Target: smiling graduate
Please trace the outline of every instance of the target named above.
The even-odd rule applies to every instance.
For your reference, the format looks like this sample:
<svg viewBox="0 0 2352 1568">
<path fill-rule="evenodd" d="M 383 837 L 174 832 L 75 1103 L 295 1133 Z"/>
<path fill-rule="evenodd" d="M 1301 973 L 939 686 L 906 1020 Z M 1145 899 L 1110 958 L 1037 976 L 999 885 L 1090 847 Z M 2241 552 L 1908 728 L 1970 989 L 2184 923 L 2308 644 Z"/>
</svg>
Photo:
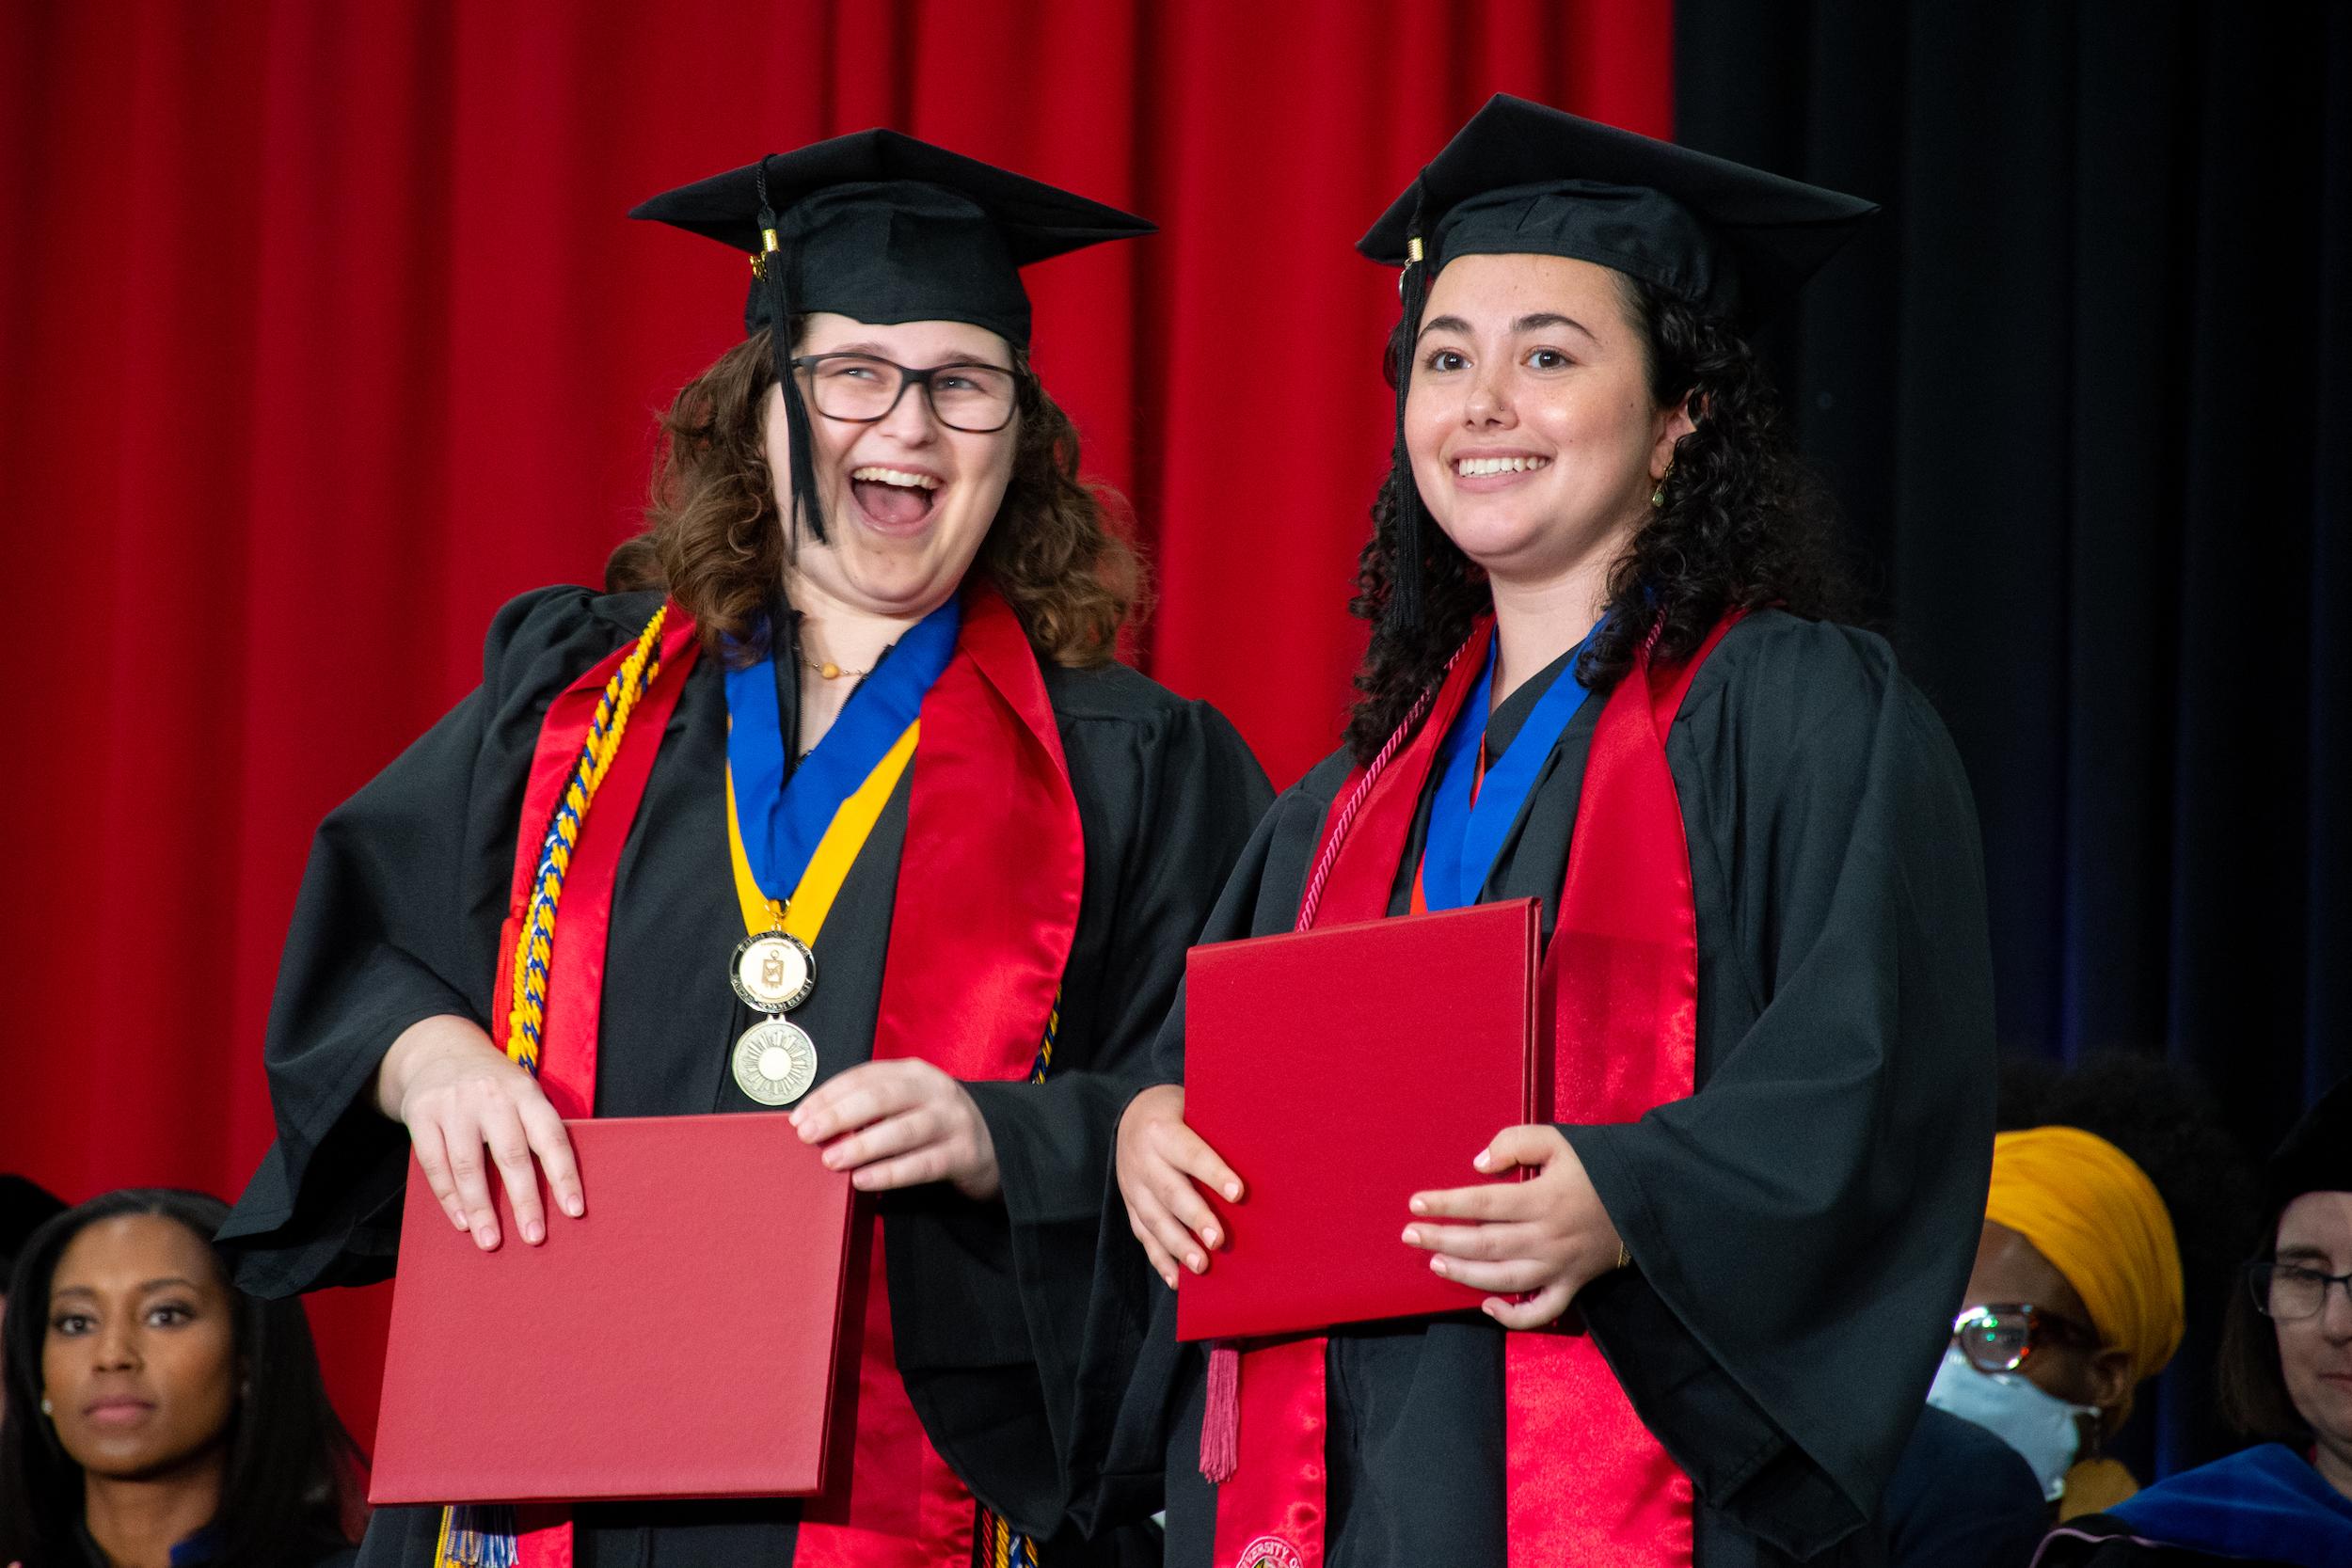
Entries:
<svg viewBox="0 0 2352 1568">
<path fill-rule="evenodd" d="M 279 1135 L 225 1232 L 247 1289 L 276 1294 L 384 1277 L 394 1264 L 403 1178 L 412 1146 L 451 1224 L 486 1248 L 537 1245 L 589 1204 L 558 1118 L 790 1109 L 797 1133 L 882 1202 L 850 1464 L 824 1496 L 803 1501 L 584 1505 L 542 1520 L 495 1508 L 379 1511 L 364 1550 L 367 1564 L 448 1561 L 967 1564 L 976 1549 L 1016 1562 L 1061 1525 L 1064 1481 L 1050 1435 L 1068 1401 L 1115 1124 L 1208 906 L 1268 795 L 1262 772 L 1226 721 L 1116 663 L 1113 639 L 1135 596 L 1136 562 L 1078 476 L 1076 434 L 1031 370 L 1023 264 L 1150 228 L 1127 214 L 904 136 L 875 130 L 771 157 L 652 198 L 634 214 L 721 240 L 755 260 L 743 340 L 676 398 L 648 531 L 615 556 L 612 592 L 552 588 L 508 605 L 488 632 L 483 686 L 320 827 L 284 958 L 265 1051 Z M 585 752 L 573 790 L 594 835 L 627 834 L 598 882 L 572 849 L 556 789 Z M 679 1326 L 734 1355 L 732 1325 L 694 1325 L 685 1280 Z M 1053 1562 L 1112 1560 L 1120 1545 L 1052 1542 Z M 488 1183 L 511 1192 L 519 1236 L 500 1232 Z M 621 732 L 609 776 L 585 738 Z"/>
<path fill-rule="evenodd" d="M 1629 1568 L 1877 1561 L 1870 1519 L 1932 1376 L 1977 1242 L 1993 1129 L 1991 977 L 1976 815 L 1950 739 L 1880 638 L 1839 622 L 1822 508 L 1796 464 L 1746 338 L 1870 214 L 1868 204 L 1513 99 L 1496 98 L 1435 158 L 1359 246 L 1406 273 L 1391 356 L 1396 444 L 1355 608 L 1373 626 L 1344 746 L 1276 801 L 1217 905 L 1210 941 L 1528 896 L 1539 898 L 1556 1009 L 1555 1100 L 1541 1123 L 1505 1128 L 1396 1211 L 1397 1242 L 1460 1288 L 1461 1312 L 1208 1351 L 1175 1342 L 1172 1284 L 1248 1236 L 1248 1182 L 1184 1122 L 1182 1003 L 1157 1050 L 1163 1085 L 1140 1094 L 1120 1123 L 1118 1181 L 1144 1247 L 1104 1278 L 1105 1323 L 1137 1322 L 1133 1379 L 1091 1413 L 1104 1517 L 1142 1506 L 1164 1471 L 1169 1564 L 1333 1568 L 1586 1563 Z M 1301 1126 L 1338 1163 L 1349 1159 L 1349 1118 L 1336 1110 Z M 1241 1190 L 1224 1237 L 1200 1187 Z M 1421 1040 L 1413 1071 L 1441 1072 L 1453 1041 Z"/>
</svg>

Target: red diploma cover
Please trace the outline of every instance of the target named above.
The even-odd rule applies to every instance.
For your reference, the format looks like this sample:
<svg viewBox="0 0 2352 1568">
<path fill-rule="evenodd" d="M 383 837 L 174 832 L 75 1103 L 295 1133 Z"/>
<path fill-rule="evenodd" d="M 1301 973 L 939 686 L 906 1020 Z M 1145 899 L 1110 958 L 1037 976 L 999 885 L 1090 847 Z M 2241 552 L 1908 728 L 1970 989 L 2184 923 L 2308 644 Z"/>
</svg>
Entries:
<svg viewBox="0 0 2352 1568">
<path fill-rule="evenodd" d="M 1241 1205 L 1209 1196 L 1230 1241 L 1203 1275 L 1180 1275 L 1177 1337 L 1188 1340 L 1315 1332 L 1336 1323 L 1471 1309 L 1488 1293 L 1434 1275 L 1425 1253 L 1401 1241 L 1412 1192 L 1474 1184 L 1471 1158 L 1503 1127 L 1548 1119 L 1550 1008 L 1539 1006 L 1539 907 L 1522 899 L 1196 947 L 1187 955 L 1185 1118 L 1246 1183 Z"/>
<path fill-rule="evenodd" d="M 837 1397 L 852 1398 L 857 1353 L 842 1332 L 859 1320 L 866 1267 L 855 1244 L 871 1227 L 850 1225 L 852 1190 L 777 1113 L 566 1121 L 590 1207 L 577 1221 L 548 1202 L 546 1243 L 526 1246 L 495 1177 L 501 1246 L 487 1254 L 451 1224 L 411 1160 L 370 1497 L 371 1504 L 803 1496 L 824 1488 L 838 1369 L 850 1369 Z"/>
</svg>

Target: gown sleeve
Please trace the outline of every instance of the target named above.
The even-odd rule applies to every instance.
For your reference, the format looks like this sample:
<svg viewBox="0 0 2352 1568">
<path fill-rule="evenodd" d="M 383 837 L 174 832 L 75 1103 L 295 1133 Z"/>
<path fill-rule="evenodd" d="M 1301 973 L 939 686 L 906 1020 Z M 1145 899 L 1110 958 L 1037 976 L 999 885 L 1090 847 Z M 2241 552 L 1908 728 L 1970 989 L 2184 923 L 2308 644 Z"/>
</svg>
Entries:
<svg viewBox="0 0 2352 1568">
<path fill-rule="evenodd" d="M 1077 1358 L 1075 1396 L 1065 1439 L 1072 1518 L 1088 1533 L 1150 1515 L 1162 1505 L 1167 1434 L 1176 1418 L 1176 1407 L 1198 1380 L 1188 1370 L 1200 1350 L 1175 1339 L 1174 1293 L 1157 1277 L 1132 1234 L 1115 1172 L 1106 1163 L 1094 1186 L 1101 1238 Z M 1327 764 L 1274 801 L 1245 844 L 1196 939 L 1201 944 L 1289 929 L 1332 785 L 1344 768 Z M 1138 1077 L 1123 1085 L 1118 1111 L 1141 1088 L 1184 1081 L 1184 1017 L 1180 954 L 1169 1000 Z"/>
<path fill-rule="evenodd" d="M 1124 1227 L 1105 1237 L 1104 1198 L 1119 1117 L 1136 1089 L 1152 1080 L 1151 1047 L 1183 974 L 1184 956 L 1271 793 L 1247 744 L 1214 708 L 1173 702 L 1137 722 L 1085 718 L 1064 733 L 1090 859 L 1080 942 L 1065 982 L 1056 1063 L 1045 1082 L 968 1083 L 993 1140 L 1002 1184 L 1001 1204 L 970 1205 L 946 1188 L 916 1189 L 884 1210 L 900 1373 L 933 1441 L 977 1494 L 1025 1533 L 1051 1538 L 1070 1509 L 1074 1468 L 1070 1439 L 1092 1279 L 1102 1244 L 1126 1241 Z"/>
<path fill-rule="evenodd" d="M 1701 957 L 1700 1088 L 1626 1125 L 1565 1127 L 1635 1264 L 1601 1277 L 1579 1296 L 1583 1318 L 1644 1420 L 1693 1480 L 1706 1505 L 1776 1549 L 1805 1559 L 1868 1522 L 1919 1409 L 1970 1267 L 1990 1172 L 1994 1069 L 1991 963 L 1976 816 L 1959 760 L 1941 724 L 1875 637 L 1775 616 L 1736 658 L 1737 632 L 1698 677 L 1668 741 L 1701 901 L 1698 923 L 1729 938 Z"/>
<path fill-rule="evenodd" d="M 318 827 L 294 912 L 268 1020 L 263 1053 L 278 1135 L 220 1234 L 244 1291 L 274 1298 L 326 1286 L 371 1284 L 392 1274 L 408 1152 L 406 1132 L 373 1104 L 373 1078 L 392 1040 L 414 1022 L 441 1014 L 486 1022 L 526 771 L 545 709 L 564 685 L 628 635 L 589 614 L 587 590 L 560 587 L 522 596 L 498 613 L 485 639 L 484 683 Z"/>
</svg>

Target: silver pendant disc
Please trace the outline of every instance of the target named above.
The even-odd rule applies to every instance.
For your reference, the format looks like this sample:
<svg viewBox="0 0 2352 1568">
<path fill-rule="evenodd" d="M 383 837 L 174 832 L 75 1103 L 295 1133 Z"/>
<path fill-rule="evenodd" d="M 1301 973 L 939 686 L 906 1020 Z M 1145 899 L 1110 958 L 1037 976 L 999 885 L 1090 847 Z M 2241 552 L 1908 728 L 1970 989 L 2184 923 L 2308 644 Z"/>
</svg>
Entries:
<svg viewBox="0 0 2352 1568">
<path fill-rule="evenodd" d="M 798 1025 L 782 1017 L 766 1019 L 741 1034 L 733 1051 L 732 1065 L 736 1083 L 749 1098 L 762 1104 L 780 1107 L 790 1104 L 805 1093 L 814 1083 L 818 1068 L 817 1053 L 810 1037 Z"/>
</svg>

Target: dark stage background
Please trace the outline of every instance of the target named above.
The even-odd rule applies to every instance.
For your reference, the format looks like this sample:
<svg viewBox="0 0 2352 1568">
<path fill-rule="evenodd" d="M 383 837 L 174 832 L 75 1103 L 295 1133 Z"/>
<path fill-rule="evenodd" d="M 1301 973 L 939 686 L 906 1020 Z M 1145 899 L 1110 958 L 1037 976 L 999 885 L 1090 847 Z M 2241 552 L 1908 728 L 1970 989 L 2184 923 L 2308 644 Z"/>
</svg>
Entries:
<svg viewBox="0 0 2352 1568">
<path fill-rule="evenodd" d="M 0 931 L 14 1003 L 0 1045 L 0 1160 L 74 1197 L 134 1181 L 237 1190 L 269 1137 L 260 1025 L 310 826 L 471 684 L 488 613 L 546 580 L 594 580 L 643 497 L 656 406 L 738 335 L 740 258 L 620 214 L 650 192 L 828 134 L 887 123 L 1154 216 L 1164 235 L 1034 268 L 1041 369 L 1085 433 L 1089 468 L 1129 497 L 1162 594 L 1133 657 L 1164 682 L 1223 707 L 1284 783 L 1330 747 L 1360 641 L 1343 610 L 1387 438 L 1377 353 L 1394 308 L 1393 276 L 1352 256 L 1352 239 L 1478 102 L 1503 89 L 1878 198 L 1891 214 L 1771 339 L 1804 440 L 1839 493 L 1882 625 L 1953 725 L 1984 813 L 2005 1042 L 2042 1054 L 2119 1044 L 2199 1066 L 2249 1148 L 2266 1145 L 2318 1085 L 2352 1068 L 2352 841 L 2329 809 L 2352 799 L 2352 8 L 2331 5 L 1754 4 L 1749 1 L 979 0 L 303 4 L 0 0 L 0 512 L 16 577 L 17 752 L 0 772 L 8 878 Z M 337 1396 L 366 1438 L 382 1290 L 314 1300 Z M 2174 1461 L 2205 1448 L 2184 1375 L 2156 1409 Z"/>
</svg>

